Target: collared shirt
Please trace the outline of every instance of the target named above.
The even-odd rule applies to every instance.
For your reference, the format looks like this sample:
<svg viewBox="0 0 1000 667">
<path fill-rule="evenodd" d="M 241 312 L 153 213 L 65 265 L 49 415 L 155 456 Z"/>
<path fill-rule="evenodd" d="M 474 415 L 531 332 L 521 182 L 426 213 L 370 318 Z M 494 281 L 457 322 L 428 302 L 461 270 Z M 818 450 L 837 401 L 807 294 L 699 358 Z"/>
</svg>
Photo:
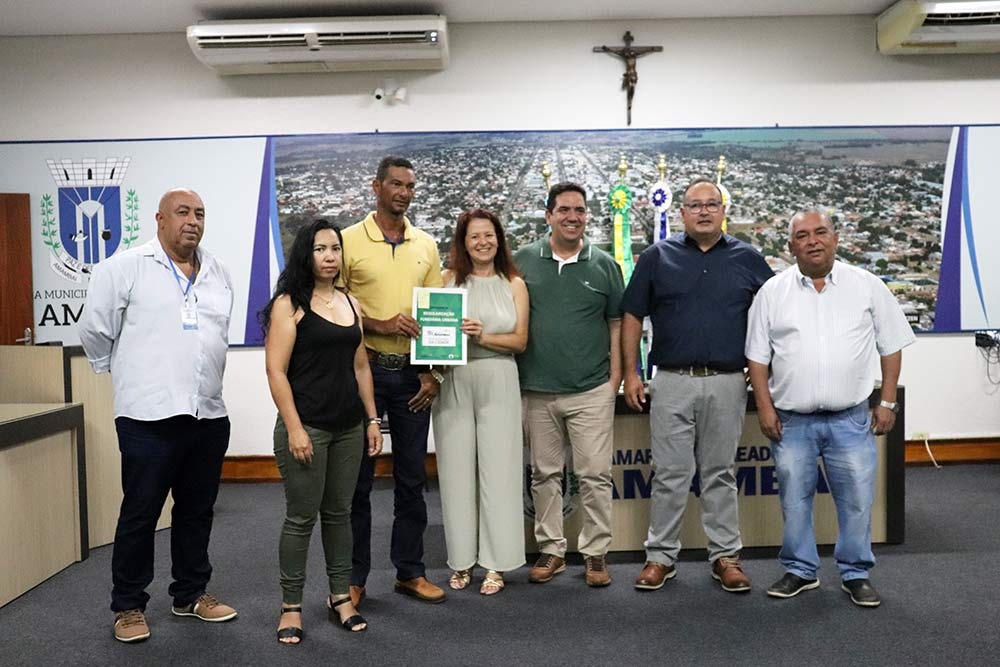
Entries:
<svg viewBox="0 0 1000 667">
<path fill-rule="evenodd" d="M 343 231 L 343 263 L 341 279 L 345 287 L 359 302 L 366 317 L 381 320 L 388 320 L 400 313 L 412 315 L 413 287 L 443 287 L 437 243 L 429 234 L 415 227 L 405 217 L 403 242 L 396 244 L 389 243 L 376 223 L 373 211 L 366 218 Z M 411 340 L 405 336 L 387 336 L 365 331 L 365 345 L 378 352 L 408 354 Z"/>
<path fill-rule="evenodd" d="M 587 391 L 610 380 L 610 335 L 608 321 L 621 318 L 620 302 L 623 289 L 623 281 L 620 268 L 611 256 L 592 245 L 585 239 L 576 262 L 561 264 L 553 254 L 547 236 L 518 250 L 515 259 L 528 289 L 530 308 L 528 344 L 525 352 L 517 356 L 522 390 L 563 394 Z"/>
<path fill-rule="evenodd" d="M 740 371 L 745 367 L 744 347 L 748 311 L 757 291 L 774 274 L 760 253 L 747 243 L 725 234 L 708 251 L 702 252 L 695 240 L 682 231 L 649 246 L 640 257 L 624 295 L 621 309 L 639 318 L 651 317 L 653 338 L 648 360 L 657 366 L 670 368 L 704 365 L 722 371 Z"/>
<path fill-rule="evenodd" d="M 821 293 L 817 292 L 811 279 L 803 275 L 797 266 L 790 267 L 764 285 L 751 308 L 746 347 L 746 358 L 762 364 L 773 364 L 769 386 L 775 408 L 806 413 L 822 410 L 838 411 L 857 405 L 868 398 L 874 386 L 877 362 L 876 355 L 889 356 L 915 341 L 915 336 L 895 298 L 880 279 L 867 271 L 836 261 Z"/>
<path fill-rule="evenodd" d="M 564 265 L 575 263 L 579 260 L 580 252 L 579 250 L 578 252 L 569 257 L 565 258 L 559 256 L 553 253 L 553 259 L 558 263 L 559 271 L 560 273 Z"/>
<path fill-rule="evenodd" d="M 79 324 L 79 337 L 95 373 L 111 372 L 114 394 L 114 416 L 150 421 L 181 415 L 209 418 L 223 417 L 227 412 L 222 397 L 222 384 L 228 346 L 228 332 L 234 297 L 229 273 L 218 259 L 202 249 L 197 250 L 200 269 L 187 297 L 197 313 L 197 328 L 185 328 L 182 317 L 188 280 L 174 266 L 158 240 L 154 238 L 144 245 L 117 254 L 96 266 L 89 285 L 86 302 Z"/>
</svg>

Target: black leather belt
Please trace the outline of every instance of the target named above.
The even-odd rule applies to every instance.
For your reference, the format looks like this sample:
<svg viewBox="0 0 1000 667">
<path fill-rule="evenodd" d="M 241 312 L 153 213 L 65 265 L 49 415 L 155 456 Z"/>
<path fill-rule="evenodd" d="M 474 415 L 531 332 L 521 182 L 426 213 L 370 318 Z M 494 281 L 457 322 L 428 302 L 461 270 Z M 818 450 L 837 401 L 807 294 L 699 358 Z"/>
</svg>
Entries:
<svg viewBox="0 0 1000 667">
<path fill-rule="evenodd" d="M 366 347 L 367 354 L 370 361 L 384 370 L 391 371 L 397 371 L 402 370 L 410 365 L 410 358 L 408 354 L 388 353 L 378 352 Z"/>
<path fill-rule="evenodd" d="M 863 403 L 838 410 L 819 409 L 809 412 L 802 412 L 789 410 L 788 412 L 799 415 L 806 416 L 826 417 L 827 416 L 838 416 L 845 412 L 857 409 L 861 405 L 867 405 L 867 401 L 864 401 Z"/>
<path fill-rule="evenodd" d="M 684 367 L 657 367 L 659 371 L 664 371 L 684 375 L 689 375 L 693 377 L 706 377 L 724 374 L 740 373 L 741 371 L 722 370 L 702 365 L 693 365 Z"/>
</svg>

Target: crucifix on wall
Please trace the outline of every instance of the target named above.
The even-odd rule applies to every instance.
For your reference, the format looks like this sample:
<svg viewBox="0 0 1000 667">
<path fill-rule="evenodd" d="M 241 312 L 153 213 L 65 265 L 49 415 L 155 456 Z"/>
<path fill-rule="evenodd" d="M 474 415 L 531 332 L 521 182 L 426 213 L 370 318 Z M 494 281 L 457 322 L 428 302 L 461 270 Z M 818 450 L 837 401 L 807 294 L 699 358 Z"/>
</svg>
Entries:
<svg viewBox="0 0 1000 667">
<path fill-rule="evenodd" d="M 627 92 L 627 124 L 631 126 L 631 113 L 634 94 L 638 79 L 636 67 L 636 59 L 644 54 L 652 52 L 662 52 L 663 46 L 632 46 L 634 39 L 629 30 L 623 35 L 624 47 L 593 46 L 593 52 L 603 52 L 619 57 L 624 61 L 626 70 L 622 78 L 622 89 Z"/>
</svg>

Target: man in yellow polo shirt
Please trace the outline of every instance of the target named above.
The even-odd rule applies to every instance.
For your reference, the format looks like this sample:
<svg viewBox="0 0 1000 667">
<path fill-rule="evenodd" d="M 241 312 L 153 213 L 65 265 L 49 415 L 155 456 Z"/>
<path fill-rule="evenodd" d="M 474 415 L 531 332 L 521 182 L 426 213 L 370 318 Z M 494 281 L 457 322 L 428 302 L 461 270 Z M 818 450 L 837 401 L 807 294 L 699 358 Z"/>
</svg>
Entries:
<svg viewBox="0 0 1000 667">
<path fill-rule="evenodd" d="M 412 164 L 402 157 L 390 156 L 382 158 L 372 185 L 376 198 L 376 211 L 343 231 L 343 264 L 341 275 L 346 288 L 360 303 L 378 414 L 388 416 L 393 462 L 395 497 L 390 556 L 397 571 L 396 591 L 427 602 L 443 602 L 444 591 L 426 579 L 423 558 L 423 535 L 428 522 L 423 491 L 431 404 L 438 393 L 442 376 L 429 368 L 409 365 L 410 339 L 418 336 L 421 329 L 411 314 L 413 287 L 439 287 L 443 285 L 436 241 L 427 233 L 414 227 L 405 216 L 414 194 L 415 178 Z M 375 460 L 364 455 L 352 503 L 353 561 L 351 593 L 356 605 L 364 598 L 367 577 L 371 568 L 371 492 Z"/>
</svg>

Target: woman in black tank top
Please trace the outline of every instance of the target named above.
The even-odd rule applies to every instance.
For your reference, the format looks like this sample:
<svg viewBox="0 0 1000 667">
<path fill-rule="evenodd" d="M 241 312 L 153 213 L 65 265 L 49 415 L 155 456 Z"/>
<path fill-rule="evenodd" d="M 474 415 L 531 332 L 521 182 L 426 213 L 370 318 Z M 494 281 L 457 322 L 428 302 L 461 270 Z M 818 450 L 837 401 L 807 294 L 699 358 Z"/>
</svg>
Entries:
<svg viewBox="0 0 1000 667">
<path fill-rule="evenodd" d="M 301 610 L 308 546 L 316 518 L 319 514 L 330 594 L 327 602 L 330 620 L 353 632 L 365 630 L 368 623 L 357 612 L 349 597 L 352 547 L 350 520 L 351 502 L 363 452 L 359 444 L 364 436 L 369 457 L 381 452 L 382 438 L 374 400 L 373 385 L 356 301 L 335 287 L 342 260 L 341 231 L 326 221 L 319 220 L 299 230 L 289 254 L 287 265 L 278 278 L 274 296 L 260 314 L 266 335 L 265 354 L 268 383 L 278 414 L 274 435 L 275 457 L 285 485 L 286 513 L 279 543 L 279 567 L 283 598 L 277 636 L 279 643 L 294 645 L 303 640 Z"/>
</svg>

